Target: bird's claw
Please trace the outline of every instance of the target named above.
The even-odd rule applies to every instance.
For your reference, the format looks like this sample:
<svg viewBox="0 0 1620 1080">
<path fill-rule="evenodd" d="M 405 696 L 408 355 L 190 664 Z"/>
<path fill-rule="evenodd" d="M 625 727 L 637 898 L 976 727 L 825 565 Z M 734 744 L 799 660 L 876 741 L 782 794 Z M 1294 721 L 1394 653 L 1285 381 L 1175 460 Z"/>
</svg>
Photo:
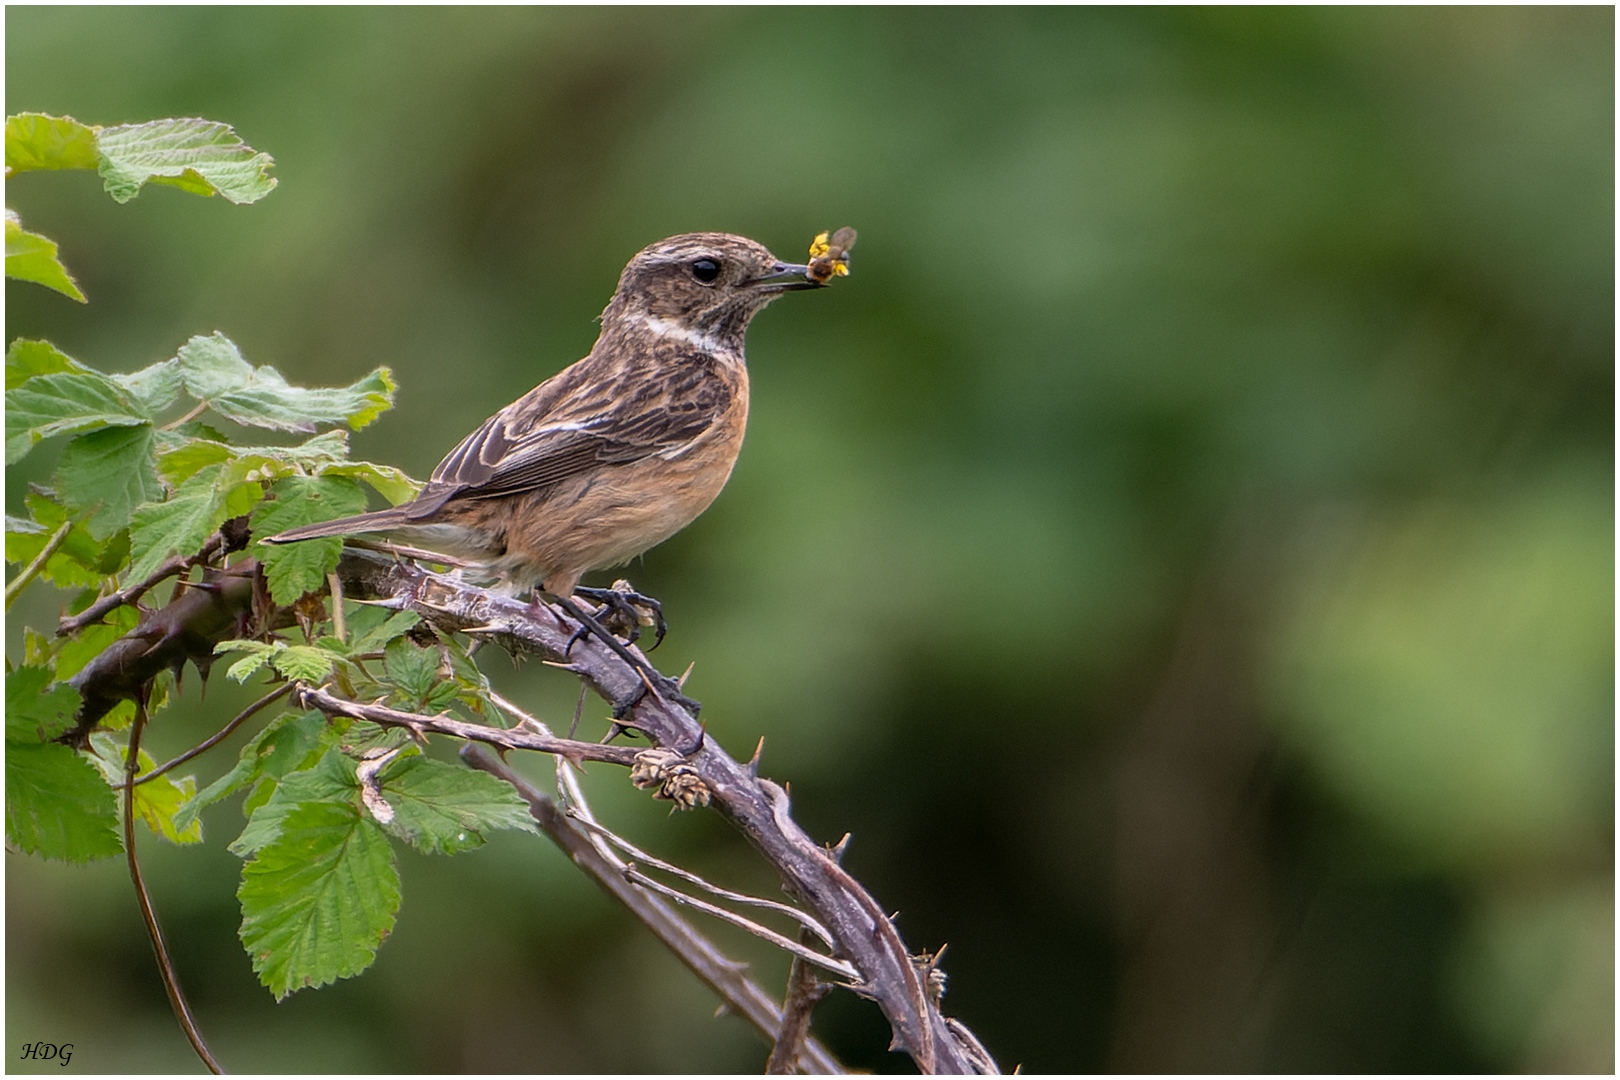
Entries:
<svg viewBox="0 0 1620 1080">
<path fill-rule="evenodd" d="M 610 589 L 576 587 L 575 594 L 605 606 L 597 613 L 603 625 L 615 630 L 623 629 L 626 642 L 633 643 L 638 640 L 643 621 L 649 619 L 655 634 L 654 644 L 646 651 L 654 651 L 665 637 L 668 627 L 659 601 L 636 591 L 626 581 L 620 580 Z"/>
</svg>

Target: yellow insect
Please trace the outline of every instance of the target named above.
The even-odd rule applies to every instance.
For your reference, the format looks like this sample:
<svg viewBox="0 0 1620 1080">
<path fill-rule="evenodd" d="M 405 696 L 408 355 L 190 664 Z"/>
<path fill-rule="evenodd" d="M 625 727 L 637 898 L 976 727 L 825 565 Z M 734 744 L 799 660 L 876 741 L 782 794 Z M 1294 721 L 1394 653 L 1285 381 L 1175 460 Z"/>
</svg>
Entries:
<svg viewBox="0 0 1620 1080">
<path fill-rule="evenodd" d="M 834 276 L 845 276 L 849 275 L 848 252 L 853 246 L 857 236 L 856 230 L 850 227 L 842 227 L 830 236 L 827 232 L 820 233 L 811 244 L 809 251 L 810 258 L 806 275 L 812 280 L 824 284 Z"/>
</svg>

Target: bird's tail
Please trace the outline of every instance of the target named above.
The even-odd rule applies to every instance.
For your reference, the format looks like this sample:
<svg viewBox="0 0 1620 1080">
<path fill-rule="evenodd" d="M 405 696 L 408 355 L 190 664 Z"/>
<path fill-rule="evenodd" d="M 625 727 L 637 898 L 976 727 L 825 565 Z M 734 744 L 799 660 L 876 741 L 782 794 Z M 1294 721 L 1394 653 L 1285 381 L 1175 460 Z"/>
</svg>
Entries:
<svg viewBox="0 0 1620 1080">
<path fill-rule="evenodd" d="M 275 545 L 292 543 L 313 539 L 394 529 L 408 524 L 407 505 L 343 518 L 292 529 L 262 540 L 263 543 Z"/>
</svg>

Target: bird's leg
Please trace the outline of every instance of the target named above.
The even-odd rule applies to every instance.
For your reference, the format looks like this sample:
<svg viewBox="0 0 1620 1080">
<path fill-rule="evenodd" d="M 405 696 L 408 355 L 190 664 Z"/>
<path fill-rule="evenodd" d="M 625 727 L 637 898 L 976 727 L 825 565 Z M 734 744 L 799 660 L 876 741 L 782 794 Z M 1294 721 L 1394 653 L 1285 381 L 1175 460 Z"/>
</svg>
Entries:
<svg viewBox="0 0 1620 1080">
<path fill-rule="evenodd" d="M 648 619 L 646 612 L 650 612 L 650 624 L 654 627 L 655 641 L 647 651 L 654 651 L 665 637 L 668 627 L 659 601 L 635 590 L 627 580 L 619 579 L 608 589 L 576 587 L 574 593 L 612 609 L 610 617 L 619 625 L 628 626 L 627 641 L 633 643 L 638 640 L 643 620 Z"/>
<path fill-rule="evenodd" d="M 622 716 L 639 701 L 649 687 L 657 687 L 661 696 L 680 705 L 696 718 L 701 704 L 681 694 L 678 682 L 663 675 L 644 660 L 637 658 L 630 653 L 627 646 L 606 630 L 594 616 L 586 612 L 570 598 L 556 598 L 557 607 L 580 624 L 580 628 L 565 647 L 565 654 L 576 641 L 590 634 L 597 636 L 600 641 L 641 675 L 644 683 L 643 690 L 627 703 L 614 703 L 615 717 Z"/>
</svg>

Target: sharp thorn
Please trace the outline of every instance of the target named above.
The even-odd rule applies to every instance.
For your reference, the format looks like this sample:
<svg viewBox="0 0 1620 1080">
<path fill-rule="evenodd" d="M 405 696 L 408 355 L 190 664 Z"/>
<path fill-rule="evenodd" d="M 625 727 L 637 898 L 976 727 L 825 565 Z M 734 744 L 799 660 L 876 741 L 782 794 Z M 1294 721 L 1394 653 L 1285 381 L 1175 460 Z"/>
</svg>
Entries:
<svg viewBox="0 0 1620 1080">
<path fill-rule="evenodd" d="M 695 660 L 690 663 L 685 671 L 676 681 L 677 688 L 684 690 L 684 687 L 690 675 L 695 667 Z"/>
</svg>

